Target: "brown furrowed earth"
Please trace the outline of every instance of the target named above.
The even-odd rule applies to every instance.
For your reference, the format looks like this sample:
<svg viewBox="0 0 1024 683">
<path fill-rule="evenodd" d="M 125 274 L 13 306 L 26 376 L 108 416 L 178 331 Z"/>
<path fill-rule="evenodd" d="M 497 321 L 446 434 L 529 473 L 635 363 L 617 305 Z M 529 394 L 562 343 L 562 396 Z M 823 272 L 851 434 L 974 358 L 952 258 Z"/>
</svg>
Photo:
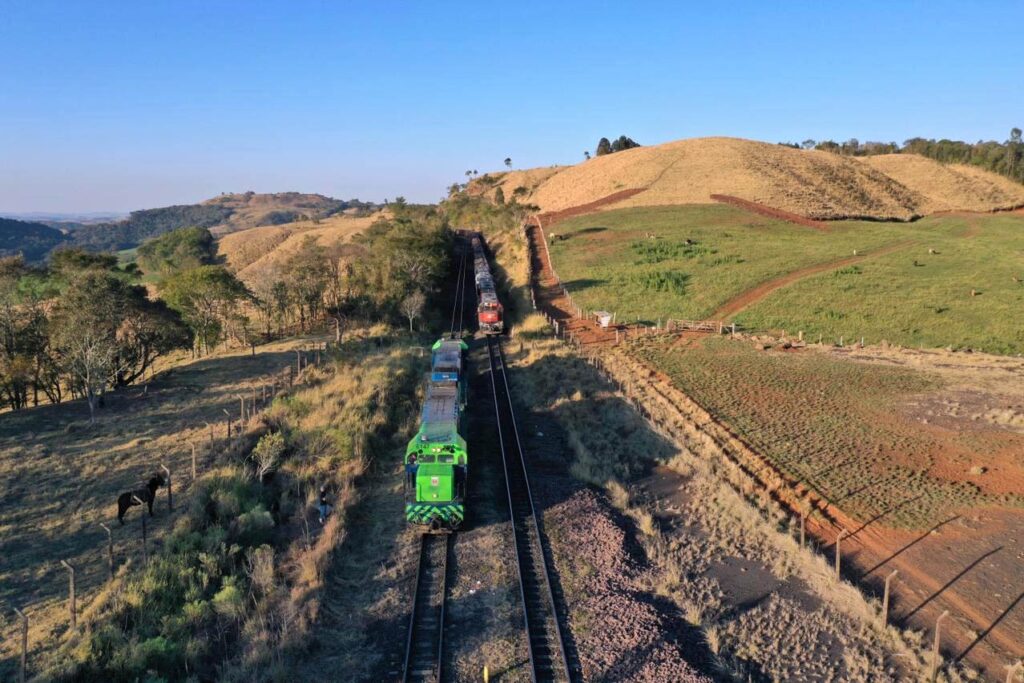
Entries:
<svg viewBox="0 0 1024 683">
<path fill-rule="evenodd" d="M 828 551 L 840 529 L 849 576 L 875 591 L 892 570 L 899 570 L 892 615 L 902 626 L 929 631 L 943 608 L 953 613 L 942 638 L 947 655 L 979 665 L 992 675 L 1024 650 L 1024 577 L 1020 570 L 1024 547 L 1024 434 L 1015 426 L 1024 412 L 1024 361 L 962 354 L 814 349 L 761 351 L 750 342 L 711 338 L 681 348 L 664 339 L 639 341 L 628 350 L 685 393 L 786 476 L 826 500 L 834 518 L 811 526 Z"/>
</svg>

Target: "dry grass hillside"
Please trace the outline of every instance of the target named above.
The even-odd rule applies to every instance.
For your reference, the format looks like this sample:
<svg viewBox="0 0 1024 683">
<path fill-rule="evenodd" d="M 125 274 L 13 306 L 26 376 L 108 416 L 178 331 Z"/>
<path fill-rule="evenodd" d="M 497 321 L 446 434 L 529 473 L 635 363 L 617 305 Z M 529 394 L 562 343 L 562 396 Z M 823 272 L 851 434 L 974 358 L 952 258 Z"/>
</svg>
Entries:
<svg viewBox="0 0 1024 683">
<path fill-rule="evenodd" d="M 276 267 L 297 250 L 307 237 L 314 237 L 321 246 L 330 247 L 348 241 L 354 235 L 366 229 L 375 221 L 384 216 L 386 212 L 378 212 L 369 216 L 357 217 L 338 215 L 316 222 L 308 220 L 278 225 L 252 228 L 225 235 L 219 241 L 219 252 L 225 259 L 229 267 L 244 281 L 251 283 L 261 275 Z"/>
<path fill-rule="evenodd" d="M 499 185 L 508 199 L 520 185 L 529 191 L 523 200 L 538 205 L 545 211 L 556 211 L 593 202 L 622 190 L 637 189 L 644 191 L 602 208 L 708 203 L 712 194 L 730 195 L 815 219 L 861 218 L 906 220 L 940 210 L 986 211 L 1024 205 L 1024 187 L 981 169 L 945 165 L 912 154 L 861 160 L 819 151 L 798 150 L 778 145 L 734 138 L 715 137 L 690 139 L 623 151 L 566 167 L 555 167 L 491 175 L 493 186 L 477 180 L 470 190 L 492 194 Z"/>
<path fill-rule="evenodd" d="M 255 227 L 279 225 L 293 222 L 297 220 L 323 216 L 339 211 L 345 205 L 341 201 L 317 194 L 306 194 L 294 192 L 259 194 L 249 192 L 224 194 L 203 202 L 204 205 L 212 205 L 232 209 L 233 213 L 224 223 L 211 229 L 215 235 L 222 235 Z"/>
<path fill-rule="evenodd" d="M 916 154 L 897 154 L 866 157 L 857 160 L 887 175 L 925 198 L 921 213 L 929 214 L 944 211 L 988 211 L 1014 208 L 1024 205 L 1024 186 L 1004 177 L 973 166 L 954 164 L 943 164 Z"/>
</svg>

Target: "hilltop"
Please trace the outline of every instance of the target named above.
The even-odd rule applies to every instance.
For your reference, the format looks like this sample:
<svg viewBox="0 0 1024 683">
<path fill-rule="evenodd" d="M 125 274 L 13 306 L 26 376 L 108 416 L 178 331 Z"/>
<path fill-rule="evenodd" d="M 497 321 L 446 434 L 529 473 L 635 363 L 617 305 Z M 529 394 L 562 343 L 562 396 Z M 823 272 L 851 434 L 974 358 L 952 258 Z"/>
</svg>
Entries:
<svg viewBox="0 0 1024 683">
<path fill-rule="evenodd" d="M 507 199 L 515 196 L 548 212 L 589 204 L 620 192 L 620 198 L 600 208 L 610 208 L 709 203 L 713 194 L 728 195 L 814 219 L 861 218 L 879 220 L 910 220 L 930 213 L 955 210 L 986 211 L 1015 208 L 1024 205 L 1024 187 L 998 175 L 974 167 L 944 164 L 915 154 L 899 154 L 862 158 L 847 157 L 823 151 L 795 149 L 786 146 L 735 138 L 711 137 L 689 139 L 632 149 L 597 157 L 576 165 L 488 174 L 471 182 L 469 193 L 493 195 L 499 186 Z"/>
</svg>

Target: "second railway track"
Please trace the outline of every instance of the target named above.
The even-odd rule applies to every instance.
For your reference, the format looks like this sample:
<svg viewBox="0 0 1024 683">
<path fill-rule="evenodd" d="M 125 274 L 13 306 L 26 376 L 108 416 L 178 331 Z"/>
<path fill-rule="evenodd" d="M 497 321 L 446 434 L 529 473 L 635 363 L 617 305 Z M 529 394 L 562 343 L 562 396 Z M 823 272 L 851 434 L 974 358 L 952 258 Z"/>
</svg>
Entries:
<svg viewBox="0 0 1024 683">
<path fill-rule="evenodd" d="M 533 501 L 524 454 L 517 427 L 510 389 L 505 370 L 505 360 L 499 339 L 487 338 L 491 384 L 498 426 L 498 434 L 505 476 L 517 560 L 516 564 L 524 613 L 532 681 L 574 681 L 581 679 L 578 667 L 570 667 L 562 623 L 552 591 L 552 582 Z"/>
</svg>

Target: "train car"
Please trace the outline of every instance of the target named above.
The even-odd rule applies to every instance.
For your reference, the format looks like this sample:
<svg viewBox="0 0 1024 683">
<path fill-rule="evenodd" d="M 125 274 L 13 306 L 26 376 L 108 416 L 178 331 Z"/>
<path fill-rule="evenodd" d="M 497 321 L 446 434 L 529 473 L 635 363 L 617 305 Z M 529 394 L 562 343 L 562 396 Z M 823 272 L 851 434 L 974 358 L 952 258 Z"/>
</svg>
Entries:
<svg viewBox="0 0 1024 683">
<path fill-rule="evenodd" d="M 448 382 L 457 386 L 460 408 L 464 408 L 467 401 L 467 384 L 464 370 L 465 354 L 469 348 L 465 341 L 455 338 L 446 339 L 441 338 L 432 347 L 431 370 L 430 382 L 435 384 Z"/>
<path fill-rule="evenodd" d="M 432 350 L 432 366 L 418 432 L 406 447 L 404 479 L 406 517 L 408 522 L 434 532 L 444 533 L 456 530 L 464 519 L 466 487 L 468 468 L 468 454 L 464 431 L 463 419 L 466 400 L 466 381 L 464 369 L 464 353 L 469 347 L 459 339 L 438 340 Z"/>
<path fill-rule="evenodd" d="M 478 299 L 477 313 L 479 329 L 485 334 L 500 334 L 504 331 L 503 314 L 503 307 L 497 296 L 496 289 L 482 241 L 479 236 L 473 236 L 472 245 L 474 257 L 474 270 L 476 290 Z"/>
</svg>

